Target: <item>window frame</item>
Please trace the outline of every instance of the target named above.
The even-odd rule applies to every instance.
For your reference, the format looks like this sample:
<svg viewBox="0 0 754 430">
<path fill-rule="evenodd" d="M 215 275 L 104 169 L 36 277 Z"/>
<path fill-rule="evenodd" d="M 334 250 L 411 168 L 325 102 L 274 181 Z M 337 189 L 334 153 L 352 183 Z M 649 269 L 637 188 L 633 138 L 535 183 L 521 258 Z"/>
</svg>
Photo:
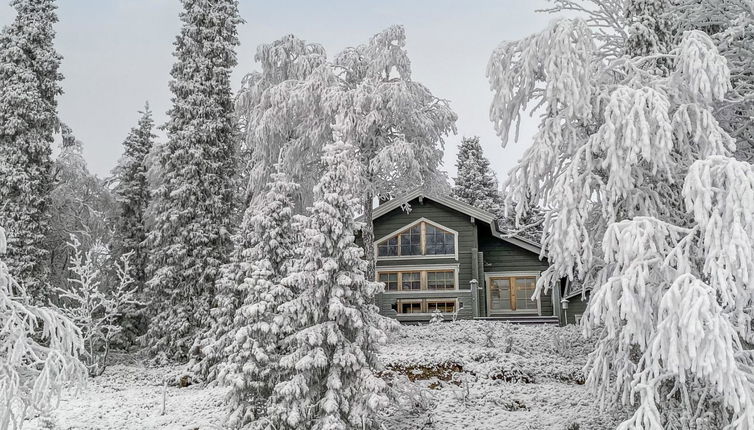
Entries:
<svg viewBox="0 0 754 430">
<path fill-rule="evenodd" d="M 434 294 L 446 292 L 456 292 L 460 290 L 459 273 L 459 264 L 453 264 L 451 265 L 438 265 L 416 266 L 412 265 L 398 266 L 377 266 L 375 272 L 375 279 L 378 283 L 381 274 L 398 273 L 398 290 L 385 290 L 382 294 Z M 428 289 L 428 272 L 453 272 L 454 282 L 454 289 Z M 402 290 L 402 273 L 413 273 L 419 271 L 421 284 L 419 290 Z"/>
<path fill-rule="evenodd" d="M 533 314 L 535 311 L 538 316 L 542 316 L 542 309 L 541 305 L 542 297 L 540 296 L 536 301 L 536 309 L 514 310 L 507 310 L 503 311 L 491 309 L 491 280 L 494 278 L 506 278 L 510 279 L 517 278 L 534 278 L 535 286 L 539 279 L 541 272 L 527 271 L 513 271 L 509 272 L 485 272 L 485 289 L 486 311 L 488 316 L 501 315 L 524 314 Z"/>
<path fill-rule="evenodd" d="M 458 297 L 449 297 L 445 298 L 441 297 L 436 298 L 432 297 L 433 298 L 409 298 L 397 299 L 395 310 L 397 316 L 407 317 L 408 316 L 420 316 L 424 317 L 433 315 L 429 310 L 429 303 L 446 303 L 453 302 L 455 311 L 451 312 L 441 312 L 445 315 L 451 315 L 463 309 L 460 301 Z M 421 303 L 421 312 L 405 313 L 400 312 L 403 304 L 414 304 L 417 303 Z"/>
<path fill-rule="evenodd" d="M 444 259 L 448 258 L 459 259 L 459 246 L 458 248 L 459 235 L 457 231 L 430 220 L 428 218 L 422 217 L 390 233 L 379 238 L 374 241 L 373 251 L 377 261 L 392 260 L 397 260 Z M 398 255 L 393 255 L 379 256 L 379 245 L 383 242 L 399 235 L 407 231 L 420 224 L 420 248 L 422 253 L 418 255 L 400 255 L 401 246 L 400 239 L 397 245 Z M 426 254 L 426 229 L 422 223 L 428 224 L 440 230 L 453 235 L 454 247 L 454 253 L 448 254 Z"/>
</svg>

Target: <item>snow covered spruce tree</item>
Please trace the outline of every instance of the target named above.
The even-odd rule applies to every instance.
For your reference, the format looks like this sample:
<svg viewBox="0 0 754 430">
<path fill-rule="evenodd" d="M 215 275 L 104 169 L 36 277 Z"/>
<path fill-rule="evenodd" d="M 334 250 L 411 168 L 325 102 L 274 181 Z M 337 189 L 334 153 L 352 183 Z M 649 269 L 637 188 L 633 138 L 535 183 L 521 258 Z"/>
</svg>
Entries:
<svg viewBox="0 0 754 430">
<path fill-rule="evenodd" d="M 152 298 L 152 321 L 144 338 L 151 353 L 164 353 L 170 358 L 185 359 L 197 333 L 206 330 L 215 289 L 214 285 L 219 268 L 226 260 L 231 247 L 230 227 L 233 209 L 233 184 L 236 131 L 230 85 L 230 72 L 236 61 L 235 47 L 238 43 L 236 26 L 240 21 L 236 0 L 183 0 L 182 27 L 175 43 L 177 61 L 173 67 L 170 86 L 174 96 L 166 128 L 168 140 L 160 154 L 161 184 L 153 193 L 153 208 L 156 218 L 147 238 L 150 249 L 148 291 Z"/>
<path fill-rule="evenodd" d="M 510 173 L 506 186 L 506 204 L 515 205 L 517 214 L 525 213 L 534 203 L 543 201 L 546 209 L 543 248 L 551 266 L 540 279 L 536 294 L 566 278 L 579 285 L 594 286 L 584 322 L 586 335 L 598 337 L 596 351 L 590 356 L 588 383 L 605 404 L 616 402 L 632 406 L 635 412 L 619 429 L 709 428 L 754 428 L 754 360 L 741 341 L 752 343 L 751 321 L 754 285 L 750 277 L 754 239 L 751 217 L 754 185 L 753 166 L 730 158 L 736 142 L 724 131 L 711 112 L 731 88 L 728 66 L 707 34 L 697 31 L 685 32 L 677 46 L 643 55 L 629 46 L 624 55 L 611 58 L 596 50 L 592 33 L 585 22 L 577 19 L 555 21 L 543 32 L 519 41 L 500 44 L 491 57 L 487 72 L 495 95 L 490 114 L 504 143 L 512 125 L 526 104 L 532 101 L 543 109 L 541 126 L 520 164 Z"/>
<path fill-rule="evenodd" d="M 48 269 L 46 264 L 48 252 L 43 241 L 48 230 L 52 170 L 51 147 L 55 130 L 58 126 L 56 97 L 62 93 L 59 83 L 63 78 L 58 69 L 62 58 L 54 49 L 54 25 L 57 21 L 55 0 L 12 0 L 10 5 L 16 9 L 16 19 L 0 31 L 0 133 L 0 201 L 2 205 L 0 212 L 0 225 L 4 225 L 9 235 L 8 265 L 35 301 L 42 302 L 50 295 L 47 279 Z"/>
<path fill-rule="evenodd" d="M 339 142 L 326 146 L 323 158 L 325 172 L 315 189 L 315 196 L 296 268 L 281 284 L 298 293 L 294 299 L 280 306 L 281 314 L 276 320 L 280 326 L 293 332 L 286 340 L 285 353 L 279 361 L 281 381 L 275 387 L 268 415 L 273 428 L 298 429 L 303 428 L 319 430 L 376 428 L 374 413 L 386 405 L 385 382 L 373 374 L 378 365 L 376 353 L 378 345 L 385 341 L 385 333 L 372 298 L 382 285 L 371 281 L 365 276 L 367 265 L 361 248 L 353 242 L 359 225 L 354 218 L 360 207 L 358 164 L 354 163 L 354 148 L 349 144 Z"/>
<path fill-rule="evenodd" d="M 154 124 L 151 111 L 147 102 L 139 118 L 137 126 L 131 129 L 123 144 L 125 151 L 113 173 L 114 186 L 113 193 L 117 203 L 117 216 L 115 224 L 114 251 L 117 256 L 133 253 L 130 259 L 131 275 L 140 289 L 146 280 L 145 268 L 146 264 L 146 251 L 143 244 L 146 238 L 145 214 L 150 200 L 150 192 L 147 177 L 148 166 L 147 157 L 152 149 L 155 136 L 153 132 Z"/>
<path fill-rule="evenodd" d="M 264 194 L 265 186 L 271 179 L 277 165 L 290 176 L 293 181 L 300 184 L 295 201 L 301 211 L 312 203 L 312 190 L 321 173 L 320 158 L 322 147 L 332 141 L 332 124 L 334 119 L 324 106 L 324 98 L 336 83 L 336 79 L 327 60 L 325 49 L 319 44 L 307 42 L 292 35 L 287 35 L 279 40 L 258 46 L 255 58 L 261 65 L 261 72 L 252 72 L 244 78 L 237 100 L 237 108 L 242 128 L 244 158 L 247 165 L 242 174 L 246 175 L 248 200 Z"/>
<path fill-rule="evenodd" d="M 457 160 L 457 175 L 452 192 L 455 198 L 471 205 L 495 214 L 502 214 L 502 198 L 498 188 L 498 182 L 495 174 L 490 167 L 490 161 L 485 157 L 478 137 L 463 138 L 459 146 Z"/>
<path fill-rule="evenodd" d="M 294 214 L 294 200 L 298 186 L 288 180 L 287 175 L 278 171 L 267 186 L 267 193 L 250 206 L 246 213 L 234 262 L 228 265 L 218 286 L 221 307 L 213 311 L 217 319 L 203 362 L 210 379 L 217 373 L 219 382 L 231 387 L 229 398 L 231 409 L 227 424 L 234 428 L 245 426 L 255 420 L 262 424 L 269 397 L 282 371 L 278 365 L 284 337 L 289 334 L 288 327 L 281 326 L 274 320 L 278 313 L 278 306 L 292 299 L 295 291 L 281 284 L 281 280 L 289 273 L 295 260 L 295 252 L 301 245 L 301 226 L 304 219 Z"/>
<path fill-rule="evenodd" d="M 452 111 L 447 101 L 434 96 L 427 87 L 412 79 L 410 61 L 405 46 L 407 38 L 403 26 L 392 26 L 369 38 L 368 44 L 347 48 L 335 57 L 334 66 L 339 76 L 341 89 L 332 93 L 327 102 L 330 109 L 343 127 L 338 131 L 345 141 L 352 142 L 355 148 L 355 158 L 361 166 L 362 186 L 361 200 L 365 223 L 362 233 L 363 244 L 368 262 L 368 278 L 374 278 L 374 265 L 372 212 L 375 197 L 387 197 L 402 193 L 418 186 L 430 188 L 447 187 L 447 180 L 439 169 L 444 149 L 444 136 L 455 131 L 456 114 Z"/>
<path fill-rule="evenodd" d="M 0 429 L 21 430 L 25 419 L 34 413 L 48 413 L 56 407 L 62 391 L 68 385 L 81 384 L 86 376 L 86 369 L 77 357 L 84 350 L 80 331 L 71 321 L 53 309 L 30 305 L 31 299 L 21 285 L 17 284 L 4 262 L 0 259 L 0 376 Z M 0 257 L 5 255 L 7 248 L 5 230 L 0 226 Z"/>
</svg>

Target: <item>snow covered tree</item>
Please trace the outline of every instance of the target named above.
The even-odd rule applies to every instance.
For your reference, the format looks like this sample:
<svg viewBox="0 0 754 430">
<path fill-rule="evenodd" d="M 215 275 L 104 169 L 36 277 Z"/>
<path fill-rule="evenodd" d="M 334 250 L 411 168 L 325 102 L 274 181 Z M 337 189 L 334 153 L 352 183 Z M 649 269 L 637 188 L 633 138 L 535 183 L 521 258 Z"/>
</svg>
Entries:
<svg viewBox="0 0 754 430">
<path fill-rule="evenodd" d="M 76 236 L 72 234 L 69 246 L 73 249 L 69 268 L 72 276 L 64 286 L 56 288 L 62 312 L 71 319 L 82 332 L 86 365 L 90 376 L 99 376 L 104 372 L 110 349 L 111 341 L 123 330 L 118 321 L 129 305 L 138 305 L 135 295 L 136 291 L 135 280 L 131 277 L 130 260 L 132 253 L 122 255 L 114 266 L 119 283 L 111 288 L 101 282 L 106 278 L 103 270 L 109 262 L 111 254 L 110 250 L 99 242 L 86 251 L 82 251 L 82 245 Z"/>
<path fill-rule="evenodd" d="M 150 192 L 147 177 L 148 168 L 146 159 L 152 148 L 155 136 L 153 132 L 154 122 L 152 118 L 152 113 L 147 102 L 139 118 L 137 126 L 131 129 L 123 144 L 125 151 L 113 173 L 114 186 L 113 193 L 117 203 L 117 216 L 115 224 L 114 250 L 117 256 L 133 252 L 130 265 L 133 271 L 132 276 L 136 283 L 141 288 L 146 280 L 145 270 L 146 262 L 146 251 L 143 244 L 146 238 L 145 214 L 150 200 Z"/>
<path fill-rule="evenodd" d="M 392 26 L 370 38 L 368 44 L 347 48 L 336 56 L 334 63 L 342 89 L 332 94 L 327 102 L 330 109 L 338 120 L 338 133 L 342 134 L 344 140 L 353 143 L 355 160 L 359 162 L 362 179 L 362 209 L 365 221 L 362 237 L 368 265 L 368 279 L 374 276 L 374 265 L 372 212 L 375 197 L 384 197 L 398 195 L 418 186 L 430 188 L 445 187 L 448 182 L 439 169 L 442 159 L 445 135 L 455 131 L 456 114 L 450 109 L 448 102 L 433 95 L 428 88 L 412 79 L 410 63 L 405 47 L 406 37 L 403 26 Z"/>
<path fill-rule="evenodd" d="M 291 176 L 291 180 L 301 185 L 295 200 L 298 207 L 302 209 L 308 206 L 312 200 L 311 191 L 321 173 L 319 158 L 324 145 L 331 142 L 333 117 L 324 107 L 324 98 L 336 83 L 336 79 L 327 60 L 325 49 L 319 44 L 306 42 L 292 35 L 288 35 L 278 40 L 258 47 L 255 58 L 261 65 L 261 71 L 248 74 L 244 79 L 238 97 L 237 108 L 243 133 L 243 149 L 247 165 L 243 171 L 247 180 L 247 201 L 265 193 L 265 185 L 269 182 L 277 164 Z"/>
<path fill-rule="evenodd" d="M 485 157 L 478 137 L 463 138 L 458 148 L 457 167 L 457 174 L 452 193 L 454 198 L 497 215 L 502 215 L 502 199 L 498 187 L 498 182 L 495 174 L 490 167 L 490 161 Z"/>
<path fill-rule="evenodd" d="M 75 234 L 80 240 L 84 249 L 88 249 L 98 242 L 106 243 L 111 240 L 112 232 L 110 221 L 114 204 L 112 197 L 104 182 L 89 171 L 83 153 L 83 143 L 75 138 L 71 129 L 66 124 L 61 124 L 62 142 L 60 153 L 53 163 L 53 180 L 54 184 L 51 194 L 49 229 L 45 240 L 49 251 L 50 279 L 53 285 L 62 285 L 66 283 L 69 276 L 68 266 L 73 253 L 69 244 L 71 235 Z"/>
<path fill-rule="evenodd" d="M 727 59 L 731 74 L 732 91 L 715 111 L 715 116 L 727 132 L 737 140 L 736 158 L 750 162 L 754 161 L 754 94 L 754 76 L 751 72 L 754 68 L 754 2 L 750 0 L 677 0 L 676 5 L 669 13 L 676 20 L 679 31 L 698 30 L 706 32 L 714 41 L 720 53 Z"/>
<path fill-rule="evenodd" d="M 366 277 L 367 263 L 363 258 L 363 250 L 353 242 L 359 226 L 355 219 L 361 203 L 358 164 L 353 162 L 355 150 L 352 145 L 339 142 L 325 147 L 323 158 L 325 172 L 315 189 L 315 201 L 310 214 L 296 269 L 281 282 L 297 294 L 295 298 L 279 307 L 281 314 L 276 318 L 277 324 L 293 333 L 286 339 L 284 354 L 279 362 L 281 380 L 274 389 L 268 416 L 274 429 L 365 429 L 378 427 L 373 413 L 386 405 L 385 382 L 373 373 L 378 368 L 377 348 L 386 338 L 373 298 L 382 286 Z"/>
<path fill-rule="evenodd" d="M 2 205 L 0 212 L 0 225 L 4 225 L 9 234 L 8 265 L 35 301 L 42 302 L 49 296 L 47 250 L 43 242 L 48 231 L 50 196 L 52 184 L 52 169 L 51 148 L 54 132 L 58 126 L 56 97 L 62 93 L 59 83 L 63 78 L 58 69 L 62 58 L 54 49 L 54 25 L 57 21 L 55 0 L 12 0 L 10 5 L 16 9 L 15 20 L 0 31 L 0 133 L 0 201 Z"/>
<path fill-rule="evenodd" d="M 234 119 L 230 83 L 231 68 L 236 64 L 237 26 L 240 21 L 236 0 L 183 0 L 182 27 L 175 43 L 177 60 L 172 69 L 170 87 L 174 96 L 166 128 L 168 141 L 160 152 L 161 184 L 153 193 L 153 208 L 156 218 L 147 238 L 150 256 L 147 287 L 152 301 L 152 321 L 144 339 L 152 354 L 163 353 L 169 358 L 185 359 L 197 333 L 206 330 L 215 290 L 214 284 L 220 267 L 226 260 L 231 247 L 230 225 L 234 208 L 233 183 L 237 129 Z"/>
<path fill-rule="evenodd" d="M 31 299 L 11 275 L 5 263 L 0 260 L 0 429 L 21 430 L 24 421 L 32 413 L 48 413 L 57 406 L 62 391 L 67 385 L 83 383 L 87 371 L 77 357 L 83 349 L 81 334 L 75 324 L 54 309 L 30 305 Z M 4 229 L 0 226 L 0 256 L 5 255 L 7 248 Z"/>
<path fill-rule="evenodd" d="M 215 362 L 224 361 L 217 368 L 219 382 L 230 386 L 229 401 L 232 409 L 227 424 L 233 428 L 243 426 L 257 420 L 266 413 L 267 402 L 277 381 L 281 376 L 278 361 L 282 352 L 282 342 L 288 328 L 279 326 L 274 320 L 278 312 L 278 306 L 293 298 L 293 291 L 280 283 L 289 272 L 295 259 L 294 253 L 300 245 L 302 217 L 294 215 L 294 198 L 298 186 L 288 180 L 287 175 L 279 172 L 272 175 L 272 181 L 267 187 L 267 193 L 249 207 L 242 229 L 236 263 L 230 265 L 218 287 L 224 307 L 215 311 L 220 317 L 214 329 L 215 335 L 206 357 Z"/>
<path fill-rule="evenodd" d="M 298 241 L 297 226 L 300 221 L 293 214 L 294 207 L 293 200 L 298 186 L 288 180 L 287 175 L 279 171 L 272 175 L 272 181 L 266 185 L 267 194 L 258 195 L 245 212 L 242 224 L 234 239 L 235 246 L 229 262 L 221 268 L 221 274 L 216 284 L 217 296 L 217 305 L 212 311 L 213 323 L 207 333 L 197 340 L 194 351 L 198 358 L 196 369 L 207 381 L 216 381 L 219 371 L 218 365 L 227 360 L 229 352 L 228 348 L 234 340 L 235 332 L 239 329 L 248 325 L 247 318 L 237 314 L 240 308 L 246 300 L 259 300 L 245 284 L 246 280 L 254 275 L 255 265 L 263 260 L 271 260 L 278 279 L 282 277 Z"/>
<path fill-rule="evenodd" d="M 585 334 L 597 336 L 597 348 L 590 358 L 588 382 L 603 401 L 635 406 L 635 413 L 619 429 L 707 428 L 752 428 L 754 424 L 752 354 L 743 348 L 741 339 L 751 343 L 751 303 L 754 287 L 748 275 L 749 254 L 754 251 L 750 229 L 753 181 L 750 165 L 730 159 L 736 144 L 712 114 L 731 88 L 729 69 L 711 39 L 700 31 L 689 31 L 666 54 L 632 55 L 631 50 L 616 58 L 598 55 L 590 28 L 583 20 L 557 20 L 544 31 L 521 41 L 501 43 L 490 59 L 488 75 L 495 94 L 490 114 L 504 143 L 514 121 L 529 101 L 543 108 L 542 121 L 532 144 L 506 182 L 506 203 L 520 215 L 538 202 L 545 202 L 544 252 L 552 266 L 541 277 L 535 295 L 565 278 L 594 288 L 585 317 Z M 659 67 L 659 58 L 666 58 L 668 68 Z"/>
</svg>

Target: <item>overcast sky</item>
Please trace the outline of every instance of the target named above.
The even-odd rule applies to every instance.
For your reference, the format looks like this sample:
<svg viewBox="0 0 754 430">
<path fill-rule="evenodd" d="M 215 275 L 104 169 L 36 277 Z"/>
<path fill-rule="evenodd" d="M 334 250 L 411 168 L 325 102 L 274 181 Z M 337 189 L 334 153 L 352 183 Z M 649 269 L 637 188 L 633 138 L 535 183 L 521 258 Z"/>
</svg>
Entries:
<svg viewBox="0 0 754 430">
<path fill-rule="evenodd" d="M 534 11 L 547 5 L 544 0 L 380 0 L 295 0 L 240 0 L 240 14 L 246 22 L 239 29 L 241 44 L 238 53 L 239 63 L 233 75 L 234 86 L 238 89 L 242 77 L 259 66 L 252 60 L 256 46 L 290 33 L 309 41 L 321 43 L 331 57 L 345 47 L 365 43 L 371 35 L 392 24 L 405 25 L 414 79 L 428 86 L 435 95 L 449 100 L 458 117 L 458 134 L 447 138 L 444 168 L 454 177 L 456 148 L 462 136 L 480 135 L 487 156 L 501 179 L 520 157 L 536 127 L 536 121 L 529 119 L 523 124 L 520 141 L 502 149 L 488 116 L 491 94 L 485 74 L 487 62 L 492 51 L 501 41 L 518 39 L 542 29 L 553 17 Z M 123 140 L 138 118 L 137 111 L 149 100 L 158 125 L 165 122 L 171 96 L 168 87 L 174 40 L 178 30 L 180 2 L 175 0 L 60 0 L 56 47 L 64 57 L 62 65 L 64 95 L 59 100 L 59 114 L 84 144 L 85 155 L 91 170 L 101 176 L 107 175 L 121 154 Z M 4 0 L 0 0 L 0 24 L 5 25 L 13 19 L 13 11 Z"/>
</svg>

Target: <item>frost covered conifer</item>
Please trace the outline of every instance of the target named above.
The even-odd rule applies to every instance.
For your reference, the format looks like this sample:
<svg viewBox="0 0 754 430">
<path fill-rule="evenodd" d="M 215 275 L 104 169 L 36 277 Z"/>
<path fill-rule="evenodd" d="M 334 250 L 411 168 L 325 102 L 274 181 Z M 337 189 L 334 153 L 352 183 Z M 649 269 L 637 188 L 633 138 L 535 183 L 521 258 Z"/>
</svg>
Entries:
<svg viewBox="0 0 754 430">
<path fill-rule="evenodd" d="M 82 383 L 87 372 L 77 356 L 84 350 L 80 331 L 70 320 L 53 309 L 31 305 L 29 297 L 21 285 L 16 283 L 4 262 L 0 259 L 0 428 L 14 430 L 22 428 L 24 420 L 34 413 L 47 413 L 56 408 L 62 391 L 68 385 Z M 7 248 L 5 230 L 0 226 L 0 257 L 5 255 Z"/>
<path fill-rule="evenodd" d="M 35 301 L 44 301 L 50 294 L 47 282 L 48 268 L 45 263 L 49 255 L 44 243 L 49 226 L 49 211 L 52 174 L 51 146 L 54 132 L 58 126 L 56 97 L 62 93 L 59 83 L 63 78 L 58 69 L 62 58 L 54 49 L 54 25 L 57 21 L 55 0 L 12 0 L 10 5 L 16 9 L 16 19 L 0 31 L 0 133 L 0 201 L 2 205 L 0 212 L 0 225 L 4 225 L 8 232 L 8 266 Z"/>
<path fill-rule="evenodd" d="M 145 268 L 146 264 L 146 252 L 143 243 L 146 238 L 145 214 L 150 200 L 150 193 L 147 175 L 148 168 L 147 157 L 152 149 L 155 136 L 153 132 L 154 124 L 151 111 L 146 103 L 144 110 L 140 112 L 140 116 L 137 126 L 131 129 L 123 144 L 124 148 L 124 153 L 113 173 L 115 184 L 113 192 L 117 205 L 117 216 L 115 224 L 115 252 L 118 256 L 133 253 L 130 261 L 131 275 L 140 289 L 146 280 Z"/>
<path fill-rule="evenodd" d="M 222 366 L 230 354 L 239 352 L 231 349 L 238 330 L 248 330 L 248 326 L 255 325 L 256 321 L 240 309 L 246 302 L 253 304 L 267 299 L 265 291 L 258 291 L 248 283 L 260 265 L 265 265 L 273 282 L 277 282 L 284 277 L 293 258 L 293 253 L 299 244 L 299 219 L 294 214 L 294 199 L 298 186 L 289 181 L 286 174 L 279 172 L 272 175 L 272 181 L 266 185 L 266 194 L 258 195 L 246 210 L 240 230 L 234 239 L 235 247 L 230 262 L 223 266 L 217 285 L 217 306 L 211 311 L 214 321 L 209 331 L 197 343 L 199 358 L 197 369 L 208 381 L 216 380 Z"/>
<path fill-rule="evenodd" d="M 230 231 L 233 209 L 233 184 L 236 130 L 230 84 L 231 69 L 236 64 L 237 26 L 240 21 L 236 0 L 183 0 L 182 27 L 175 43 L 177 61 L 173 66 L 170 86 L 174 96 L 166 128 L 168 140 L 160 154 L 161 184 L 153 193 L 153 212 L 157 215 L 147 239 L 150 249 L 148 290 L 151 296 L 153 317 L 145 339 L 151 352 L 166 354 L 168 358 L 185 359 L 197 332 L 207 328 L 218 270 L 227 259 L 231 243 Z"/>
<path fill-rule="evenodd" d="M 668 69 L 656 66 L 657 54 L 609 58 L 598 54 L 590 28 L 583 20 L 555 21 L 543 32 L 523 40 L 501 44 L 491 57 L 487 72 L 495 94 L 491 114 L 503 142 L 523 107 L 531 101 L 543 107 L 542 121 L 532 145 L 506 182 L 506 203 L 522 213 L 541 200 L 546 208 L 543 248 L 551 266 L 540 279 L 536 294 L 565 277 L 576 283 L 594 287 L 585 317 L 585 333 L 598 337 L 597 348 L 590 357 L 588 383 L 605 403 L 617 402 L 635 407 L 635 412 L 619 429 L 710 428 L 753 428 L 754 422 L 752 355 L 740 341 L 752 342 L 751 323 L 754 285 L 749 276 L 754 242 L 751 227 L 754 182 L 751 165 L 729 158 L 736 146 L 712 113 L 731 88 L 728 65 L 708 36 L 698 31 L 687 32 L 666 54 Z"/>
<path fill-rule="evenodd" d="M 457 175 L 453 189 L 453 196 L 459 200 L 497 215 L 502 214 L 502 199 L 498 187 L 498 183 L 495 173 L 491 170 L 489 160 L 485 157 L 478 137 L 463 138 L 458 148 L 457 167 Z"/>
<path fill-rule="evenodd" d="M 278 362 L 283 351 L 281 342 L 289 332 L 289 327 L 282 327 L 273 320 L 278 314 L 278 306 L 292 299 L 294 292 L 280 282 L 289 273 L 295 260 L 295 251 L 300 247 L 302 218 L 294 215 L 294 200 L 298 186 L 288 180 L 287 175 L 279 172 L 272 175 L 272 181 L 267 187 L 267 193 L 248 208 L 241 234 L 241 247 L 238 253 L 238 260 L 224 276 L 219 287 L 225 307 L 217 310 L 219 317 L 218 326 L 226 323 L 226 328 L 216 330 L 214 343 L 210 344 L 210 351 L 225 362 L 217 366 L 218 378 L 220 382 L 230 386 L 229 400 L 232 410 L 227 424 L 234 428 L 248 424 L 264 415 L 268 400 L 276 383 L 282 375 Z"/>
<path fill-rule="evenodd" d="M 385 382 L 373 374 L 378 365 L 376 353 L 378 345 L 386 340 L 373 298 L 381 286 L 365 277 L 367 266 L 362 249 L 354 243 L 354 236 L 359 227 L 354 218 L 360 207 L 357 178 L 359 165 L 353 163 L 354 147 L 340 142 L 326 146 L 323 158 L 325 173 L 315 189 L 315 201 L 311 210 L 296 270 L 283 280 L 281 284 L 298 293 L 294 299 L 280 306 L 281 315 L 276 320 L 280 326 L 293 330 L 285 343 L 286 352 L 279 361 L 283 379 L 274 389 L 269 415 L 273 428 L 330 430 L 376 428 L 374 413 L 386 405 Z"/>
</svg>

